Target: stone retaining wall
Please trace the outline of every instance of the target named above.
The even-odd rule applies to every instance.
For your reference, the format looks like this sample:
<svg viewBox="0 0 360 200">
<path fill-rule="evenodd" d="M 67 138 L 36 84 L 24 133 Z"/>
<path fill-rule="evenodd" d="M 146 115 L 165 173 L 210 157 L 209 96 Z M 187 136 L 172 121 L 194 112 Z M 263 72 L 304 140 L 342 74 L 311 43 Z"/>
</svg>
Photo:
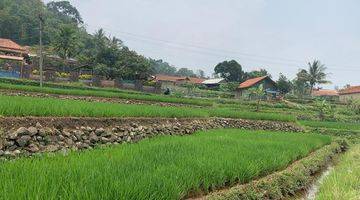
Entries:
<svg viewBox="0 0 360 200">
<path fill-rule="evenodd" d="M 103 145 L 118 144 L 126 142 L 136 142 L 145 138 L 150 138 L 159 135 L 182 135 L 191 134 L 198 130 L 202 130 L 220 128 L 235 128 L 265 130 L 273 130 L 290 131 L 297 132 L 303 130 L 294 124 L 282 122 L 262 121 L 235 119 L 212 118 L 202 119 L 167 119 L 145 118 L 110 118 L 106 119 L 88 118 L 0 118 L 0 127 L 4 128 L 0 133 L 0 157 L 14 157 L 22 155 L 26 156 L 37 153 L 46 152 L 52 152 L 71 149 L 75 150 L 90 149 L 98 145 Z M 8 130 L 3 130 L 6 126 Z"/>
</svg>

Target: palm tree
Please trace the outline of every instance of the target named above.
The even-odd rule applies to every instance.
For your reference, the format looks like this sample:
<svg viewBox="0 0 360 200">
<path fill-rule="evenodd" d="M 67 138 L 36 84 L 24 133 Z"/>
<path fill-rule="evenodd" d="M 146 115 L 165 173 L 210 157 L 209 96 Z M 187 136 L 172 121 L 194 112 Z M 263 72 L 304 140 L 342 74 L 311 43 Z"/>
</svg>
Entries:
<svg viewBox="0 0 360 200">
<path fill-rule="evenodd" d="M 323 84 L 330 83 L 330 81 L 326 80 L 327 75 L 325 72 L 327 68 L 318 60 L 314 60 L 311 64 L 309 61 L 308 65 L 309 67 L 308 72 L 306 76 L 306 78 L 310 85 L 310 94 L 312 93 L 313 89 L 316 84 Z"/>
<path fill-rule="evenodd" d="M 79 40 L 78 36 L 77 31 L 74 26 L 70 25 L 64 25 L 60 27 L 58 34 L 57 34 L 55 39 L 53 42 L 53 46 L 56 51 L 57 51 L 59 56 L 64 59 L 67 59 L 77 54 L 77 49 L 79 45 Z"/>
</svg>

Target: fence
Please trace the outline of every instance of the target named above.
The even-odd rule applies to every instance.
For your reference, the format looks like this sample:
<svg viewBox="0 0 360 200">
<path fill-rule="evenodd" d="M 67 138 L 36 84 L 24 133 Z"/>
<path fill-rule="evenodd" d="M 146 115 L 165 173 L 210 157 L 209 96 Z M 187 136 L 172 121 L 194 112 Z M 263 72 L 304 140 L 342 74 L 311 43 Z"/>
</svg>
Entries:
<svg viewBox="0 0 360 200">
<path fill-rule="evenodd" d="M 20 72 L 14 71 L 8 71 L 0 70 L 0 77 L 13 78 L 20 78 Z"/>
</svg>

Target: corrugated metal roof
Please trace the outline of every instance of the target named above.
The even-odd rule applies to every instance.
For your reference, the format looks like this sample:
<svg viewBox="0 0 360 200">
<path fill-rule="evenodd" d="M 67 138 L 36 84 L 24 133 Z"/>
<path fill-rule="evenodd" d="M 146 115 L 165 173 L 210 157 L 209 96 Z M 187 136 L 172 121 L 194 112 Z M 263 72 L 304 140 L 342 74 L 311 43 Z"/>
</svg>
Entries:
<svg viewBox="0 0 360 200">
<path fill-rule="evenodd" d="M 223 78 L 217 78 L 215 79 L 209 79 L 202 82 L 204 84 L 218 84 L 224 80 Z"/>
</svg>

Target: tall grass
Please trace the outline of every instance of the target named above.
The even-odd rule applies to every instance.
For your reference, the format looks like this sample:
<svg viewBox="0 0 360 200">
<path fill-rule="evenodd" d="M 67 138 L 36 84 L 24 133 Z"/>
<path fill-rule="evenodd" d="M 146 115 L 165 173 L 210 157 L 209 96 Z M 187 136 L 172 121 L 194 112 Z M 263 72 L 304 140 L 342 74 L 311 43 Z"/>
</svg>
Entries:
<svg viewBox="0 0 360 200">
<path fill-rule="evenodd" d="M 327 200 L 331 199 L 342 200 L 353 200 L 360 199 L 360 143 L 349 150 L 340 160 L 338 164 L 330 174 L 328 177 L 326 177 L 323 183 L 320 187 L 320 189 L 316 199 L 319 200 Z"/>
<path fill-rule="evenodd" d="M 262 120 L 285 121 L 295 121 L 295 118 L 292 117 L 266 113 L 244 112 L 234 111 L 229 109 L 215 108 L 205 108 L 177 107 L 167 107 L 151 105 L 135 105 L 111 103 L 95 102 L 89 102 L 73 100 L 63 100 L 52 98 L 43 98 L 14 96 L 8 96 L 0 95 L 0 115 L 5 116 L 45 116 L 64 117 L 68 116 L 81 117 L 176 117 L 180 118 L 189 117 L 225 117 L 232 118 L 255 119 Z"/>
<path fill-rule="evenodd" d="M 244 183 L 254 178 L 265 175 L 285 167 L 295 160 L 306 156 L 310 151 L 330 143 L 330 137 L 318 135 L 306 135 L 294 133 L 251 131 L 245 131 L 234 129 L 204 131 L 187 137 L 173 136 L 164 136 L 142 141 L 136 144 L 122 145 L 110 148 L 93 150 L 79 153 L 74 151 L 68 155 L 47 156 L 28 159 L 24 158 L 13 162 L 5 162 L 0 165 L 0 199 L 6 199 L 157 199 L 180 199 L 192 191 L 208 190 L 239 182 Z"/>
<path fill-rule="evenodd" d="M 327 128 L 331 129 L 348 130 L 356 130 L 360 131 L 360 123 L 355 123 L 339 122 L 335 122 L 317 121 L 300 121 L 300 124 L 306 126 L 318 128 Z"/>
<path fill-rule="evenodd" d="M 144 93 L 137 93 L 126 91 L 121 90 L 97 89 L 98 90 L 92 89 L 60 88 L 52 87 L 44 87 L 42 88 L 37 86 L 27 85 L 17 85 L 4 83 L 0 83 L 0 89 L 15 90 L 33 92 L 43 93 L 50 94 L 69 95 L 82 96 L 89 96 L 100 97 L 115 98 L 128 99 L 148 101 L 162 102 L 171 103 L 176 103 L 196 105 L 203 106 L 208 106 L 213 105 L 211 101 L 199 99 L 181 98 L 160 95 Z"/>
</svg>

